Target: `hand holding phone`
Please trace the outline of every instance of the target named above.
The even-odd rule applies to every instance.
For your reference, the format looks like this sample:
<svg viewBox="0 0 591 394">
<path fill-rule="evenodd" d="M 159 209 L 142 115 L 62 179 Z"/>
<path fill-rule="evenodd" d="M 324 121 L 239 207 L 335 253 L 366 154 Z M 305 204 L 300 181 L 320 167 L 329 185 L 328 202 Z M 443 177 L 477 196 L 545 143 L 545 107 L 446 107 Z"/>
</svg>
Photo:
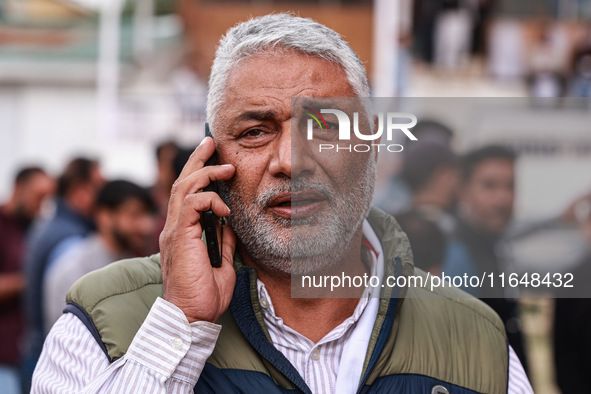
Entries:
<svg viewBox="0 0 591 394">
<path fill-rule="evenodd" d="M 222 263 L 222 244 L 219 244 L 217 227 L 219 220 L 212 210 L 208 210 L 203 212 L 202 211 L 201 221 L 209 258 L 212 266 L 216 268 L 220 267 Z M 204 188 L 204 191 L 209 191 L 214 192 L 219 195 L 219 189 L 216 181 L 212 181 L 209 185 Z M 215 151 L 205 164 L 204 167 L 218 165 L 217 154 Z M 209 123 L 205 122 L 205 137 L 212 137 L 209 127 Z M 223 221 L 220 226 L 220 237 L 223 238 Z"/>
<path fill-rule="evenodd" d="M 216 217 L 224 217 L 230 214 L 230 210 L 222 200 L 219 195 L 206 189 L 213 181 L 228 180 L 234 176 L 235 168 L 231 165 L 215 165 L 205 166 L 204 163 L 215 153 L 215 142 L 210 138 L 205 138 L 190 157 L 181 174 L 173 186 L 170 199 L 166 224 L 160 237 L 161 263 L 163 286 L 163 298 L 182 310 L 189 322 L 200 321 L 216 322 L 229 305 L 233 292 L 236 277 L 232 262 L 236 244 L 236 238 L 230 226 L 226 227 L 218 242 L 224 245 L 220 258 L 221 266 L 213 269 L 207 245 L 203 242 L 202 237 L 208 230 L 215 229 L 217 222 Z M 207 231 L 207 222 L 202 228 L 203 212 L 211 211 L 214 222 Z"/>
</svg>

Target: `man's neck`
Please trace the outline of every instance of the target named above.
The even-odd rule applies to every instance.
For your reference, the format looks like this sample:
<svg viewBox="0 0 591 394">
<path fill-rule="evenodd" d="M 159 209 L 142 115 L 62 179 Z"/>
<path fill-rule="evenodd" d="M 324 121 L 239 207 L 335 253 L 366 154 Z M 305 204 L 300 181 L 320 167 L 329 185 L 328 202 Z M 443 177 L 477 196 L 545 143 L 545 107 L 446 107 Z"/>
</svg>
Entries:
<svg viewBox="0 0 591 394">
<path fill-rule="evenodd" d="M 1 207 L 6 216 L 12 217 L 16 217 L 17 215 L 18 208 L 18 204 L 15 197 L 13 196 L 8 202 Z"/>
<path fill-rule="evenodd" d="M 359 298 L 291 298 L 289 294 L 287 296 L 280 296 L 280 292 L 273 293 L 268 288 L 268 291 L 272 299 L 276 315 L 282 318 L 285 325 L 290 327 L 313 342 L 317 343 L 340 324 L 354 314 L 355 309 L 359 302 Z"/>
<path fill-rule="evenodd" d="M 468 215 L 463 215 L 458 222 L 460 228 L 463 228 L 464 232 L 471 235 L 472 237 L 486 241 L 491 243 L 495 243 L 497 241 L 503 236 L 503 232 L 495 231 L 486 228 L 475 220 L 471 219 Z"/>
<path fill-rule="evenodd" d="M 292 277 L 267 271 L 256 263 L 245 253 L 240 253 L 244 258 L 245 264 L 254 267 L 257 271 L 257 278 L 263 282 L 268 293 L 272 300 L 276 316 L 282 318 L 284 324 L 316 343 L 354 313 L 356 307 L 363 292 L 364 288 L 352 289 L 341 289 L 349 298 L 340 298 L 330 297 L 330 281 L 328 283 L 328 287 L 324 289 L 326 296 L 321 298 L 292 298 Z M 362 276 L 367 272 L 364 265 L 361 261 L 361 248 L 362 234 L 360 230 L 350 242 L 351 246 L 343 255 L 343 260 L 331 274 L 340 276 L 343 272 L 352 277 L 356 275 Z M 323 272 L 322 277 L 326 276 Z"/>
<path fill-rule="evenodd" d="M 444 211 L 445 201 L 442 199 L 441 194 L 433 193 L 430 191 L 421 191 L 416 193 L 413 197 L 413 205 L 419 207 L 426 206 L 440 211 Z"/>
<path fill-rule="evenodd" d="M 29 218 L 19 206 L 15 198 L 13 198 L 4 205 L 0 207 L 0 209 L 7 218 L 18 225 L 23 232 L 29 227 L 33 220 L 33 218 Z"/>
<path fill-rule="evenodd" d="M 86 220 L 90 217 L 87 209 L 80 204 L 76 199 L 72 199 L 64 198 L 63 201 L 65 206 L 73 213 L 77 215 Z"/>
<path fill-rule="evenodd" d="M 109 252 L 111 254 L 114 256 L 122 256 L 125 254 L 123 248 L 117 241 L 110 230 L 104 230 L 103 231 L 99 231 L 99 235 L 103 244 Z"/>
</svg>

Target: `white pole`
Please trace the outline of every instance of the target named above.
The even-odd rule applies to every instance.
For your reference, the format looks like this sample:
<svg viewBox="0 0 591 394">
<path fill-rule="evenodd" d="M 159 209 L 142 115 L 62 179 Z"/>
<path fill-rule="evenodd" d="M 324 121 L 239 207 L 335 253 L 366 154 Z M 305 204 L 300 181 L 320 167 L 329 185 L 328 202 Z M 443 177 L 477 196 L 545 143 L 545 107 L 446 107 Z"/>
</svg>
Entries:
<svg viewBox="0 0 591 394">
<path fill-rule="evenodd" d="M 372 83 L 374 97 L 393 97 L 397 92 L 396 80 L 397 70 L 399 19 L 399 0 L 374 0 L 373 27 L 373 76 Z"/>
<path fill-rule="evenodd" d="M 134 47 L 134 55 L 137 60 L 142 61 L 152 53 L 153 49 L 153 23 L 154 5 L 153 0 L 135 0 L 134 19 L 133 25 L 134 33 L 133 39 Z"/>
<path fill-rule="evenodd" d="M 99 32 L 97 79 L 97 97 L 98 119 L 99 130 L 100 136 L 106 140 L 113 140 L 117 133 L 118 94 L 119 78 L 119 56 L 120 22 L 123 0 L 101 0 Z"/>
</svg>

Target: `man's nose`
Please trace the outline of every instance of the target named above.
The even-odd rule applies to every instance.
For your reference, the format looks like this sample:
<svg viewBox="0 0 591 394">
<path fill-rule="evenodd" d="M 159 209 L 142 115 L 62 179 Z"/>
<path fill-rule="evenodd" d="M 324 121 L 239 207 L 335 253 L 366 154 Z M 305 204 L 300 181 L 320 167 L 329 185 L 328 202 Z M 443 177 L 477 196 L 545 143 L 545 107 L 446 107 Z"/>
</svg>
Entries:
<svg viewBox="0 0 591 394">
<path fill-rule="evenodd" d="M 282 131 L 278 139 L 275 153 L 270 163 L 269 168 L 272 175 L 277 176 L 283 175 L 290 178 L 305 175 L 309 175 L 314 172 L 316 165 L 310 154 L 311 146 L 302 133 L 292 132 L 292 120 L 287 120 L 282 125 Z"/>
</svg>

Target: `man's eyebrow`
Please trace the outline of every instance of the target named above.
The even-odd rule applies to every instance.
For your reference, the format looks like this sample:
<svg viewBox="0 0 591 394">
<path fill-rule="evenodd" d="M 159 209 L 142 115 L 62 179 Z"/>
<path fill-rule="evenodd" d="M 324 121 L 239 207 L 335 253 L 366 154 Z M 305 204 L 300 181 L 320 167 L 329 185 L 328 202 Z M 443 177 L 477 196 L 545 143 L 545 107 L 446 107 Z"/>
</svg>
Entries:
<svg viewBox="0 0 591 394">
<path fill-rule="evenodd" d="M 236 118 L 236 122 L 250 120 L 265 121 L 273 119 L 278 119 L 279 115 L 276 111 L 270 110 L 249 110 L 251 111 L 246 111 L 242 113 Z"/>
<path fill-rule="evenodd" d="M 298 106 L 304 109 L 313 109 L 318 111 L 321 109 L 334 108 L 338 108 L 338 104 L 331 100 L 320 98 L 321 99 L 316 99 L 303 99 L 297 102 Z"/>
<path fill-rule="evenodd" d="M 321 97 L 319 98 L 309 98 L 299 99 L 296 104 L 299 108 L 303 110 L 307 110 L 311 109 L 319 112 L 323 109 L 339 109 L 346 112 L 353 110 L 351 106 L 354 102 L 348 98 L 327 98 Z"/>
</svg>

